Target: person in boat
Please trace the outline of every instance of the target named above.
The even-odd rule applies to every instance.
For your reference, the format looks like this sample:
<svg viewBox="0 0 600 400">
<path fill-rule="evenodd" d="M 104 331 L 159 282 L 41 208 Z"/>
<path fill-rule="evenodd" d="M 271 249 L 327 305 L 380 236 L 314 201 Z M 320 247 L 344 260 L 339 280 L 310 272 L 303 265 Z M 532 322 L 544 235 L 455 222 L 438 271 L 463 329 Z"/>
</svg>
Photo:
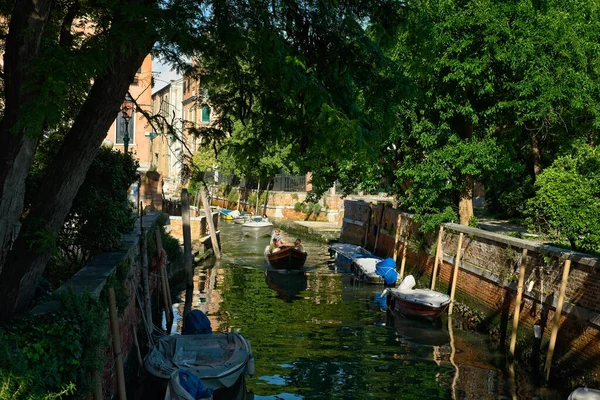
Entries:
<svg viewBox="0 0 600 400">
<path fill-rule="evenodd" d="M 279 242 L 279 246 L 285 245 L 284 244 L 284 242 L 282 238 L 280 229 L 275 229 L 272 235 L 273 240 L 274 239 L 277 238 Z"/>
<path fill-rule="evenodd" d="M 297 238 L 294 243 L 294 248 L 297 250 L 305 253 L 306 252 L 304 248 L 301 243 L 301 240 L 298 238 Z"/>
<path fill-rule="evenodd" d="M 275 237 L 274 237 L 269 247 L 271 253 L 274 253 L 280 250 L 281 242 L 279 238 Z"/>
</svg>

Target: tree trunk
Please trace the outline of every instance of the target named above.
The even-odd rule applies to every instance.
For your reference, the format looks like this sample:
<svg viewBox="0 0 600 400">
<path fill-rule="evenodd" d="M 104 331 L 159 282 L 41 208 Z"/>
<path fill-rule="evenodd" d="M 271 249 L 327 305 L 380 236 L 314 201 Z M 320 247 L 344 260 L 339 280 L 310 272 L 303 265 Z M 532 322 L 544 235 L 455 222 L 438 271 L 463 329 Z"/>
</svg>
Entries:
<svg viewBox="0 0 600 400">
<path fill-rule="evenodd" d="M 19 121 L 19 112 L 26 107 L 31 107 L 37 96 L 40 87 L 32 84 L 35 78 L 30 64 L 40 53 L 40 43 L 48 21 L 53 2 L 52 0 L 17 0 L 11 15 L 4 56 L 4 91 L 5 97 L 3 117 L 0 123 L 0 137 L 2 141 L 0 148 L 0 274 L 13 241 L 20 230 L 19 220 L 24 208 L 25 181 L 31 167 L 36 146 L 41 133 L 33 128 L 26 131 L 23 121 Z"/>
<path fill-rule="evenodd" d="M 469 175 L 464 178 L 465 188 L 461 191 L 459 201 L 459 209 L 460 225 L 469 225 L 469 223 L 474 214 L 473 211 L 473 192 L 474 182 L 473 177 Z"/>
<path fill-rule="evenodd" d="M 536 130 L 529 130 L 528 134 L 530 138 L 531 147 L 532 151 L 533 174 L 534 181 L 540 173 L 542 169 L 541 164 L 541 153 L 536 135 Z"/>
<path fill-rule="evenodd" d="M 24 309 L 31 299 L 49 259 L 56 235 L 62 226 L 78 190 L 84 180 L 89 167 L 98 151 L 103 140 L 117 113 L 137 70 L 151 49 L 155 39 L 154 34 L 150 34 L 143 17 L 134 23 L 130 21 L 122 22 L 115 18 L 107 40 L 111 43 L 116 44 L 111 65 L 96 78 L 88 96 L 65 139 L 57 155 L 48 170 L 37 197 L 32 204 L 30 213 L 24 222 L 17 240 L 8 254 L 5 265 L 0 276 L 0 319 L 4 319 Z M 136 38 L 136 43 L 120 51 L 118 44 L 125 35 Z"/>
</svg>

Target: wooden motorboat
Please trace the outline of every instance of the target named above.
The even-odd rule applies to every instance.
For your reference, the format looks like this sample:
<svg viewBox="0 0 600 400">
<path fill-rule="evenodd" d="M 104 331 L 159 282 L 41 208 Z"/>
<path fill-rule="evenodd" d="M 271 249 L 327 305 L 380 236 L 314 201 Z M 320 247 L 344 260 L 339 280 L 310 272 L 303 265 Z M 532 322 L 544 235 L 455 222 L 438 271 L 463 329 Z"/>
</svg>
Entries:
<svg viewBox="0 0 600 400">
<path fill-rule="evenodd" d="M 334 243 L 329 246 L 329 252 L 331 257 L 333 257 L 338 264 L 346 267 L 350 267 L 353 257 L 356 257 L 358 255 L 371 255 L 371 253 L 365 249 L 360 246 L 347 243 Z"/>
<path fill-rule="evenodd" d="M 416 283 L 413 275 L 408 275 L 402 282 L 398 288 L 385 289 L 381 296 L 387 295 L 387 301 L 388 309 L 400 312 L 405 315 L 422 317 L 430 319 L 434 319 L 440 316 L 446 309 L 451 301 L 448 295 L 435 291 L 427 289 L 413 289 Z"/>
<path fill-rule="evenodd" d="M 241 225 L 242 232 L 246 236 L 259 237 L 266 236 L 270 236 L 273 229 L 273 224 L 265 218 L 259 217 L 255 217 Z"/>
<path fill-rule="evenodd" d="M 275 269 L 301 270 L 303 267 L 307 257 L 307 253 L 303 251 L 298 250 L 292 246 L 282 246 L 272 251 L 266 251 L 265 254 L 270 266 Z"/>
<path fill-rule="evenodd" d="M 235 217 L 239 216 L 240 212 L 236 210 L 220 209 L 219 212 L 220 215 L 223 220 L 234 220 Z"/>
<path fill-rule="evenodd" d="M 254 360 L 250 344 L 241 334 L 233 333 L 223 333 L 219 334 L 171 335 L 160 338 L 146 357 L 144 363 L 146 370 L 154 376 L 163 379 L 170 379 L 180 370 L 186 370 L 201 380 L 205 387 L 216 390 L 221 388 L 233 386 L 242 376 L 254 374 Z"/>
</svg>

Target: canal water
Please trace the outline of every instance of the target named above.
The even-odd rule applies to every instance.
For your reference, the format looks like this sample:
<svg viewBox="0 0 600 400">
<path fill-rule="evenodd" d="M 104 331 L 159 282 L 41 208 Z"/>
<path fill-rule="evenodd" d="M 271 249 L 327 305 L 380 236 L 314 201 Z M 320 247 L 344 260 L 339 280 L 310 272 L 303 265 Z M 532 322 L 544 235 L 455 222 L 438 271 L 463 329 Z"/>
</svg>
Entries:
<svg viewBox="0 0 600 400">
<path fill-rule="evenodd" d="M 256 366 L 255 376 L 246 378 L 246 395 L 237 398 L 285 400 L 316 399 L 558 399 L 567 397 L 534 386 L 524 373 L 510 374 L 505 368 L 504 358 L 486 335 L 458 330 L 444 318 L 434 323 L 405 318 L 385 311 L 385 302 L 380 297 L 381 287 L 354 283 L 349 271 L 338 268 L 330 259 L 326 243 L 303 236 L 303 244 L 308 254 L 304 271 L 289 273 L 270 271 L 262 254 L 270 239 L 243 237 L 239 225 L 220 221 L 222 259 L 217 262 L 213 259 L 196 266 L 193 293 L 188 293 L 188 307 L 201 310 L 209 317 L 214 332 L 240 332 L 251 342 Z M 172 330 L 180 331 L 186 293 L 182 291 L 176 297 L 174 307 L 176 322 Z M 283 239 L 290 244 L 295 238 L 283 232 Z"/>
</svg>

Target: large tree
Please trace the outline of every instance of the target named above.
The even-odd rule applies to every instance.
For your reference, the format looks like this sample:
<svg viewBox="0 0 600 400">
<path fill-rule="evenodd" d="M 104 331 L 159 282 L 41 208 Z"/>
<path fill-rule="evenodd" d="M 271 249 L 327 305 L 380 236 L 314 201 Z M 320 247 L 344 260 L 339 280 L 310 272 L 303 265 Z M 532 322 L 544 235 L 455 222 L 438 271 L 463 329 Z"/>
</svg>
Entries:
<svg viewBox="0 0 600 400">
<path fill-rule="evenodd" d="M 151 22 L 160 10 L 155 0 L 108 1 L 90 2 L 77 0 L 61 2 L 48 0 L 18 0 L 10 13 L 4 60 L 4 111 L 0 125 L 0 135 L 4 144 L 0 149 L 0 188 L 1 192 L 0 215 L 0 317 L 4 318 L 24 309 L 28 305 L 55 244 L 56 234 L 61 227 L 88 169 L 117 113 L 136 72 L 156 41 L 157 31 Z M 53 131 L 64 125 L 69 127 L 56 157 L 49 167 L 37 194 L 29 205 L 23 202 L 25 180 L 30 169 L 36 146 L 44 132 Z"/>
</svg>

